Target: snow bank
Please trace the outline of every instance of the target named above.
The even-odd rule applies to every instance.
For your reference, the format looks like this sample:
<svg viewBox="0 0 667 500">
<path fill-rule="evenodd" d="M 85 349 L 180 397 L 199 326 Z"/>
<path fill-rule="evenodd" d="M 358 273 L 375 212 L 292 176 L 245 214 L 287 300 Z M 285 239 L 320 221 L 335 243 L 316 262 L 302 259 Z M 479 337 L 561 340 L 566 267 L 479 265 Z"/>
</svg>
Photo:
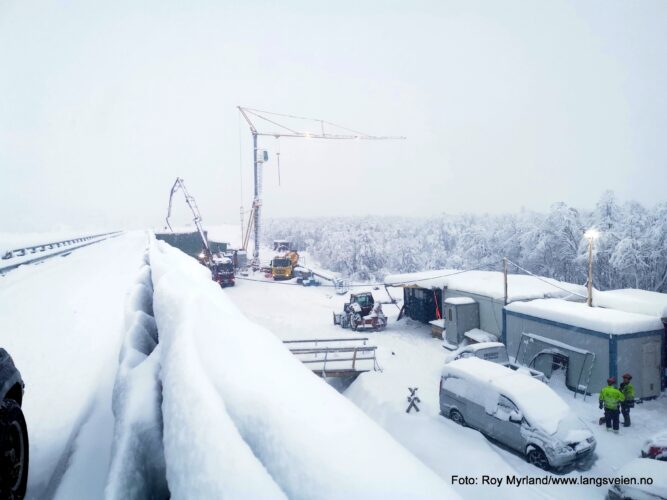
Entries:
<svg viewBox="0 0 667 500">
<path fill-rule="evenodd" d="M 194 342 L 193 334 L 196 327 L 198 289 L 197 284 L 213 284 L 212 290 L 219 293 L 219 289 L 210 279 L 210 275 L 206 269 L 185 255 L 161 242 L 154 242 L 151 254 L 152 269 L 155 287 L 154 308 L 159 329 L 162 352 L 162 365 L 161 376 L 163 391 L 164 444 L 167 467 L 167 479 L 172 498 L 285 498 L 282 492 L 242 438 L 221 399 L 204 370 Z M 214 324 L 206 329 L 213 332 Z"/>
<path fill-rule="evenodd" d="M 195 261 L 159 242 L 152 247 L 151 259 L 155 289 L 154 308 L 163 346 L 165 445 L 169 486 L 176 498 L 176 482 L 190 483 L 210 476 L 197 470 L 211 471 L 212 478 L 224 478 L 220 487 L 230 487 L 236 477 L 240 483 L 237 492 L 249 497 L 280 495 L 278 488 L 271 491 L 268 483 L 263 483 L 262 464 L 289 498 L 451 498 L 457 496 L 442 480 L 371 421 L 354 405 L 304 367 L 269 331 L 248 321 Z M 266 486 L 265 492 L 247 493 L 249 485 L 259 489 L 260 483 Z M 200 439 L 208 444 L 207 457 L 196 444 Z M 229 439 L 237 429 L 244 440 Z M 177 490 L 192 497 L 192 490 L 184 488 Z M 180 457 L 181 463 L 170 470 Z"/>
<path fill-rule="evenodd" d="M 449 269 L 403 274 L 385 276 L 384 283 L 390 286 L 417 286 L 428 289 L 433 288 L 441 289 L 446 286 L 450 290 L 471 293 L 495 299 L 504 298 L 504 278 L 502 272 L 486 271 L 461 271 Z M 514 301 L 553 297 L 565 298 L 577 295 L 584 297 L 586 292 L 585 287 L 548 278 L 537 278 L 532 276 L 509 274 L 508 279 L 508 301 Z"/>
<path fill-rule="evenodd" d="M 621 289 L 617 290 L 600 291 L 594 289 L 593 296 L 593 302 L 595 306 L 613 309 L 663 318 L 667 318 L 667 294 L 645 290 L 633 289 Z"/>
<path fill-rule="evenodd" d="M 618 335 L 641 332 L 655 331 L 664 329 L 660 319 L 645 315 L 597 307 L 589 307 L 584 303 L 578 303 L 556 299 L 544 299 L 527 302 L 518 302 L 507 305 L 506 310 L 599 332 Z"/>
<path fill-rule="evenodd" d="M 165 465 L 163 444 L 161 407 L 162 397 L 159 379 L 160 359 L 160 348 L 158 344 L 157 329 L 152 313 L 152 286 L 149 266 L 144 265 L 140 270 L 137 282 L 128 295 L 126 302 L 126 319 L 127 331 L 120 356 L 120 362 L 113 393 L 112 407 L 115 419 L 114 434 L 114 443 L 105 494 L 105 498 L 127 500 L 149 498 L 169 498 L 169 492 L 165 475 Z"/>
</svg>

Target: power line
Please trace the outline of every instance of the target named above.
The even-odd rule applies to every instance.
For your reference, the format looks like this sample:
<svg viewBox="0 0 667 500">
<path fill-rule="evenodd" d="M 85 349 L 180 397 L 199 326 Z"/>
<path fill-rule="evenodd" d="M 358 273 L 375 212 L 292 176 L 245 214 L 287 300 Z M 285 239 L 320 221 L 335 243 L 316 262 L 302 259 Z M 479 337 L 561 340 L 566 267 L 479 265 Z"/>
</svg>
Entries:
<svg viewBox="0 0 667 500">
<path fill-rule="evenodd" d="M 464 270 L 436 276 L 421 279 L 411 280 L 403 282 L 390 283 L 380 282 L 344 284 L 348 288 L 356 288 L 370 286 L 393 286 L 407 285 L 418 282 L 432 280 L 478 270 L 474 269 L 472 270 Z M 299 283 L 276 281 L 270 281 L 250 278 L 242 277 L 237 277 L 237 279 L 241 280 L 258 282 L 268 284 L 303 286 Z M 322 284 L 318 286 L 338 288 L 335 285 Z"/>
<path fill-rule="evenodd" d="M 578 296 L 582 298 L 588 298 L 584 295 L 579 294 L 573 291 L 557 285 L 525 269 L 507 258 L 507 262 L 513 265 L 519 269 L 523 271 L 529 275 L 539 280 L 556 288 L 558 288 L 568 293 L 568 294 Z"/>
</svg>

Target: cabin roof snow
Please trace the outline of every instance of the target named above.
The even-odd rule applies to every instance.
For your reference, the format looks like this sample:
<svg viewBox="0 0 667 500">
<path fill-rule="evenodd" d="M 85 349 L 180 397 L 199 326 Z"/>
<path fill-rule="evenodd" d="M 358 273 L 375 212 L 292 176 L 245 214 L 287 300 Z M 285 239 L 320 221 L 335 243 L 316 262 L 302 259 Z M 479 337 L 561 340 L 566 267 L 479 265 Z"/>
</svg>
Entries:
<svg viewBox="0 0 667 500">
<path fill-rule="evenodd" d="M 593 295 L 593 303 L 597 306 L 629 312 L 644 314 L 661 318 L 667 318 L 667 294 L 651 291 L 636 289 L 619 289 L 615 290 L 602 291 L 594 290 Z"/>
<path fill-rule="evenodd" d="M 384 283 L 389 286 L 406 287 L 417 287 L 429 289 L 436 288 L 442 289 L 446 286 L 448 290 L 471 293 L 496 299 L 504 299 L 504 280 L 502 272 L 492 271 L 464 271 L 448 269 L 444 269 L 412 273 L 385 276 Z M 554 297 L 565 298 L 586 297 L 586 290 L 584 286 L 563 282 L 549 278 L 545 278 L 526 275 L 508 274 L 508 302 Z"/>
<path fill-rule="evenodd" d="M 505 307 L 507 311 L 514 312 L 603 333 L 617 335 L 663 330 L 663 324 L 657 317 L 598 307 L 590 307 L 586 304 L 557 299 L 542 299 L 528 302 L 515 302 Z"/>
</svg>

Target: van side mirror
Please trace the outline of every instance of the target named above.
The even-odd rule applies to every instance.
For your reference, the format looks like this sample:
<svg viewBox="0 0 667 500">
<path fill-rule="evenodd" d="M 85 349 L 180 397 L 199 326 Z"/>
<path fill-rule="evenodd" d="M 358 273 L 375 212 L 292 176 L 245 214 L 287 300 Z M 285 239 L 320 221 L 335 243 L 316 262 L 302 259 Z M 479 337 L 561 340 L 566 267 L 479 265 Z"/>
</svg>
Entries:
<svg viewBox="0 0 667 500">
<path fill-rule="evenodd" d="M 509 415 L 509 420 L 512 422 L 517 423 L 521 423 L 523 419 L 523 414 L 522 416 L 521 412 L 516 411 L 512 411 Z"/>
</svg>

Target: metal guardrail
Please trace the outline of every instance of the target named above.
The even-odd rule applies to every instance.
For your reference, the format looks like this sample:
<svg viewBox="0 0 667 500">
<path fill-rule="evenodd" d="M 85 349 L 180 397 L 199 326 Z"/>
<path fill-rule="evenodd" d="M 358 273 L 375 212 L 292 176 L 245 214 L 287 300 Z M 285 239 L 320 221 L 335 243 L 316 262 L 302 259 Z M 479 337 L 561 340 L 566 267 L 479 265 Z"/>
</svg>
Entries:
<svg viewBox="0 0 667 500">
<path fill-rule="evenodd" d="M 54 242 L 44 243 L 13 249 L 6 252 L 0 259 L 0 273 L 4 273 L 12 270 L 22 265 L 30 264 L 56 256 L 71 252 L 76 249 L 93 244 L 111 237 L 114 237 L 122 233 L 122 231 L 114 231 L 116 232 L 103 233 L 62 240 Z M 25 260 L 24 257 L 32 257 Z"/>
<path fill-rule="evenodd" d="M 355 376 L 368 371 L 381 371 L 377 361 L 376 354 L 377 346 L 366 346 L 367 337 L 355 338 L 317 339 L 295 340 L 282 341 L 286 344 L 302 344 L 304 347 L 289 347 L 290 352 L 297 357 L 305 364 L 320 364 L 311 368 L 313 372 L 322 377 L 342 377 Z M 356 345 L 318 346 L 318 343 L 332 343 L 349 342 L 355 343 L 362 342 L 362 346 Z M 371 366 L 359 366 L 358 363 L 368 362 L 372 362 Z M 303 360 L 301 356 L 309 357 Z"/>
</svg>

